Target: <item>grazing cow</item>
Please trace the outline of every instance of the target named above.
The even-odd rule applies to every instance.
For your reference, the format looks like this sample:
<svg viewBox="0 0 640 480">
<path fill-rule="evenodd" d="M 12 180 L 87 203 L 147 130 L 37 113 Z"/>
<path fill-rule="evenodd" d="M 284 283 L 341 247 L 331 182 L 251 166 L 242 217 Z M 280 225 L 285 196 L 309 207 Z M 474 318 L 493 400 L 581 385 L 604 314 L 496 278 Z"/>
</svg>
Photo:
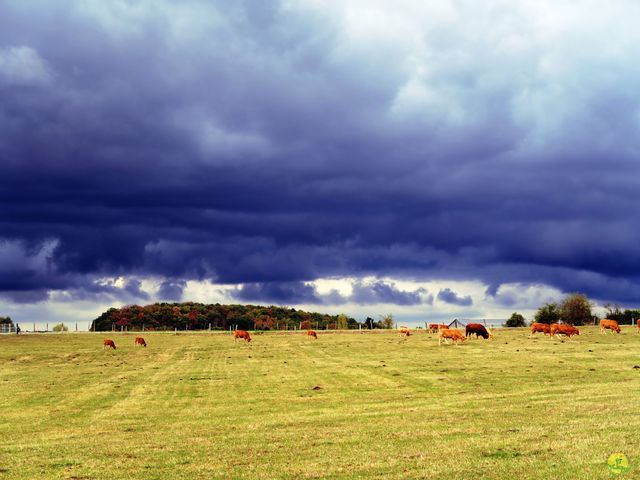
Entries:
<svg viewBox="0 0 640 480">
<path fill-rule="evenodd" d="M 599 324 L 600 326 L 600 330 L 601 334 L 606 334 L 607 329 L 614 331 L 619 334 L 620 332 L 621 331 L 617 321 L 608 319 L 602 319 Z"/>
<path fill-rule="evenodd" d="M 465 328 L 465 336 L 468 337 L 476 333 L 476 338 L 481 337 L 485 339 L 493 338 L 492 333 L 488 331 L 484 325 L 476 323 L 469 323 Z"/>
<path fill-rule="evenodd" d="M 439 334 L 439 344 L 440 346 L 443 340 L 447 343 L 449 343 L 448 340 L 452 340 L 455 345 L 459 345 L 459 342 L 467 340 L 461 331 L 453 329 L 440 329 Z"/>
<path fill-rule="evenodd" d="M 638 319 L 637 322 L 637 333 L 640 334 L 640 319 Z"/>
<path fill-rule="evenodd" d="M 234 342 L 236 342 L 238 338 L 243 339 L 247 342 L 251 342 L 251 338 L 248 331 L 243 330 L 235 330 L 234 333 Z"/>
<path fill-rule="evenodd" d="M 407 337 L 411 335 L 409 328 L 405 326 L 401 326 L 399 330 L 400 335 Z"/>
<path fill-rule="evenodd" d="M 437 324 L 431 323 L 433 324 L 428 324 L 428 327 L 429 333 L 439 333 L 437 332 L 441 329 L 448 329 L 448 325 L 444 324 Z"/>
<path fill-rule="evenodd" d="M 538 332 L 547 335 L 551 335 L 550 331 L 552 329 L 551 328 L 550 324 L 542 323 L 533 323 L 531 326 L 531 336 Z"/>
<path fill-rule="evenodd" d="M 570 325 L 560 324 L 552 324 L 550 327 L 550 332 L 551 336 L 556 336 L 560 339 L 560 335 L 566 335 L 569 339 L 574 335 L 578 335 L 580 334 L 578 329 Z"/>
<path fill-rule="evenodd" d="M 312 337 L 316 339 L 317 339 L 317 333 L 313 330 L 307 330 L 307 335 L 309 338 Z"/>
<path fill-rule="evenodd" d="M 104 339 L 103 346 L 103 350 L 109 348 L 116 350 L 116 346 L 112 339 Z"/>
<path fill-rule="evenodd" d="M 147 345 L 143 337 L 139 337 L 139 336 L 135 338 L 135 343 L 134 341 L 135 346 L 137 346 L 146 347 Z"/>
</svg>

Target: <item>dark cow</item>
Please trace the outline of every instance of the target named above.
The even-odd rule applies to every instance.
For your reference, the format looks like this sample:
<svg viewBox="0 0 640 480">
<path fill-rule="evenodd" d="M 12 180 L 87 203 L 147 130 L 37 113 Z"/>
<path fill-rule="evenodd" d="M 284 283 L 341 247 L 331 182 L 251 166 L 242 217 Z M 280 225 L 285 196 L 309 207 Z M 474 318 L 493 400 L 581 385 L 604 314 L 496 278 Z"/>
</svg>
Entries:
<svg viewBox="0 0 640 480">
<path fill-rule="evenodd" d="M 238 338 L 243 339 L 247 342 L 251 342 L 251 338 L 248 331 L 243 330 L 235 330 L 234 333 L 234 342 L 236 342 Z"/>
<path fill-rule="evenodd" d="M 307 337 L 309 338 L 313 337 L 313 338 L 317 339 L 317 333 L 313 330 L 307 330 Z"/>
<path fill-rule="evenodd" d="M 104 339 L 103 346 L 103 350 L 109 348 L 116 350 L 116 346 L 112 339 Z"/>
<path fill-rule="evenodd" d="M 465 336 L 468 337 L 474 334 L 476 335 L 476 338 L 481 337 L 485 339 L 493 338 L 493 334 L 488 331 L 484 325 L 477 323 L 469 323 L 465 328 Z"/>
<path fill-rule="evenodd" d="M 139 337 L 139 336 L 135 338 L 135 343 L 134 341 L 135 346 L 137 346 L 146 347 L 147 345 L 143 337 Z"/>
</svg>

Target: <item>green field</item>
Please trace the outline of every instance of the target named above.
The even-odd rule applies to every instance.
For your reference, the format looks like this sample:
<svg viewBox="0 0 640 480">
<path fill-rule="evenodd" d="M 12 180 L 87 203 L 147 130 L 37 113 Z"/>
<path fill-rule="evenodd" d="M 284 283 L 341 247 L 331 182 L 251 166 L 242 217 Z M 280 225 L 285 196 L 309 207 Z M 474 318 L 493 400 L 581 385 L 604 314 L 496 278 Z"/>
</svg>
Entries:
<svg viewBox="0 0 640 480">
<path fill-rule="evenodd" d="M 611 453 L 624 452 L 633 465 L 618 478 L 640 478 L 640 367 L 640 338 L 627 327 L 620 336 L 602 336 L 593 328 L 582 328 L 583 335 L 567 342 L 540 336 L 530 340 L 526 329 L 495 330 L 495 341 L 471 340 L 460 346 L 438 346 L 436 336 L 422 332 L 402 340 L 396 333 L 320 333 L 317 342 L 300 333 L 254 335 L 252 344 L 234 343 L 229 333 L 145 334 L 149 348 L 134 348 L 132 334 L 0 335 L 0 479 L 240 479 L 303 478 L 564 479 L 612 479 L 606 460 Z M 115 351 L 102 351 L 102 338 L 112 337 L 119 348 Z"/>
</svg>

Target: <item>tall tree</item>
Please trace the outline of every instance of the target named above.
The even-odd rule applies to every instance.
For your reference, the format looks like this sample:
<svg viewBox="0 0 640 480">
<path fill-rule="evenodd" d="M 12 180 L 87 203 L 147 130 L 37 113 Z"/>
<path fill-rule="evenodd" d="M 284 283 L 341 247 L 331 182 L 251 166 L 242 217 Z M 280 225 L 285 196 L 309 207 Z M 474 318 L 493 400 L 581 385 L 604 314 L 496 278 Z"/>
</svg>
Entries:
<svg viewBox="0 0 640 480">
<path fill-rule="evenodd" d="M 538 309 L 534 317 L 534 321 L 538 323 L 543 323 L 548 324 L 557 323 L 560 318 L 560 309 L 556 303 L 547 303 Z"/>
<path fill-rule="evenodd" d="M 575 293 L 566 297 L 561 304 L 560 309 L 562 321 L 567 324 L 580 326 L 592 322 L 593 318 L 591 311 L 592 305 L 589 301 L 586 295 L 579 293 Z"/>
</svg>

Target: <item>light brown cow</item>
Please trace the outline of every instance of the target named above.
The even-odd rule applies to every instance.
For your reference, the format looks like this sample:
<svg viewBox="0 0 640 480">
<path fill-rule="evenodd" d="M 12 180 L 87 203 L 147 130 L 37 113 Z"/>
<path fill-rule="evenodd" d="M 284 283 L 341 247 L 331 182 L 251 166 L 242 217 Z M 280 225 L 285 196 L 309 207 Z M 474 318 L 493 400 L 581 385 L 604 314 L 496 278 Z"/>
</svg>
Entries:
<svg viewBox="0 0 640 480">
<path fill-rule="evenodd" d="M 399 334 L 402 336 L 407 337 L 411 335 L 409 328 L 405 326 L 401 326 L 399 330 Z"/>
<path fill-rule="evenodd" d="M 448 340 L 452 340 L 455 345 L 459 345 L 459 342 L 467 340 L 465 336 L 461 331 L 453 329 L 440 329 L 438 338 L 439 340 L 439 345 L 441 345 L 443 339 L 445 343 L 449 343 Z"/>
<path fill-rule="evenodd" d="M 610 330 L 614 331 L 619 334 L 620 332 L 621 331 L 617 321 L 608 319 L 602 319 L 599 324 L 600 326 L 600 330 L 601 334 L 606 334 L 606 330 Z"/>
<path fill-rule="evenodd" d="M 112 339 L 104 339 L 103 346 L 103 350 L 109 348 L 116 350 L 116 346 Z"/>
<path fill-rule="evenodd" d="M 137 346 L 146 347 L 147 345 L 143 337 L 139 337 L 139 336 L 135 338 L 135 340 L 134 345 Z"/>
<path fill-rule="evenodd" d="M 578 335 L 580 334 L 578 329 L 570 325 L 562 324 L 552 324 L 550 328 L 550 332 L 552 336 L 556 336 L 560 339 L 560 335 L 566 335 L 569 339 L 574 335 Z"/>
<path fill-rule="evenodd" d="M 551 327 L 551 325 L 550 324 L 542 323 L 533 323 L 531 326 L 531 336 L 538 332 L 547 335 L 551 335 L 550 331 Z"/>
<path fill-rule="evenodd" d="M 312 337 L 316 339 L 317 339 L 317 333 L 313 330 L 307 330 L 307 335 L 309 338 Z"/>
<path fill-rule="evenodd" d="M 234 342 L 236 342 L 238 338 L 243 339 L 248 342 L 250 342 L 251 338 L 248 331 L 243 330 L 235 330 L 234 333 Z"/>
</svg>

